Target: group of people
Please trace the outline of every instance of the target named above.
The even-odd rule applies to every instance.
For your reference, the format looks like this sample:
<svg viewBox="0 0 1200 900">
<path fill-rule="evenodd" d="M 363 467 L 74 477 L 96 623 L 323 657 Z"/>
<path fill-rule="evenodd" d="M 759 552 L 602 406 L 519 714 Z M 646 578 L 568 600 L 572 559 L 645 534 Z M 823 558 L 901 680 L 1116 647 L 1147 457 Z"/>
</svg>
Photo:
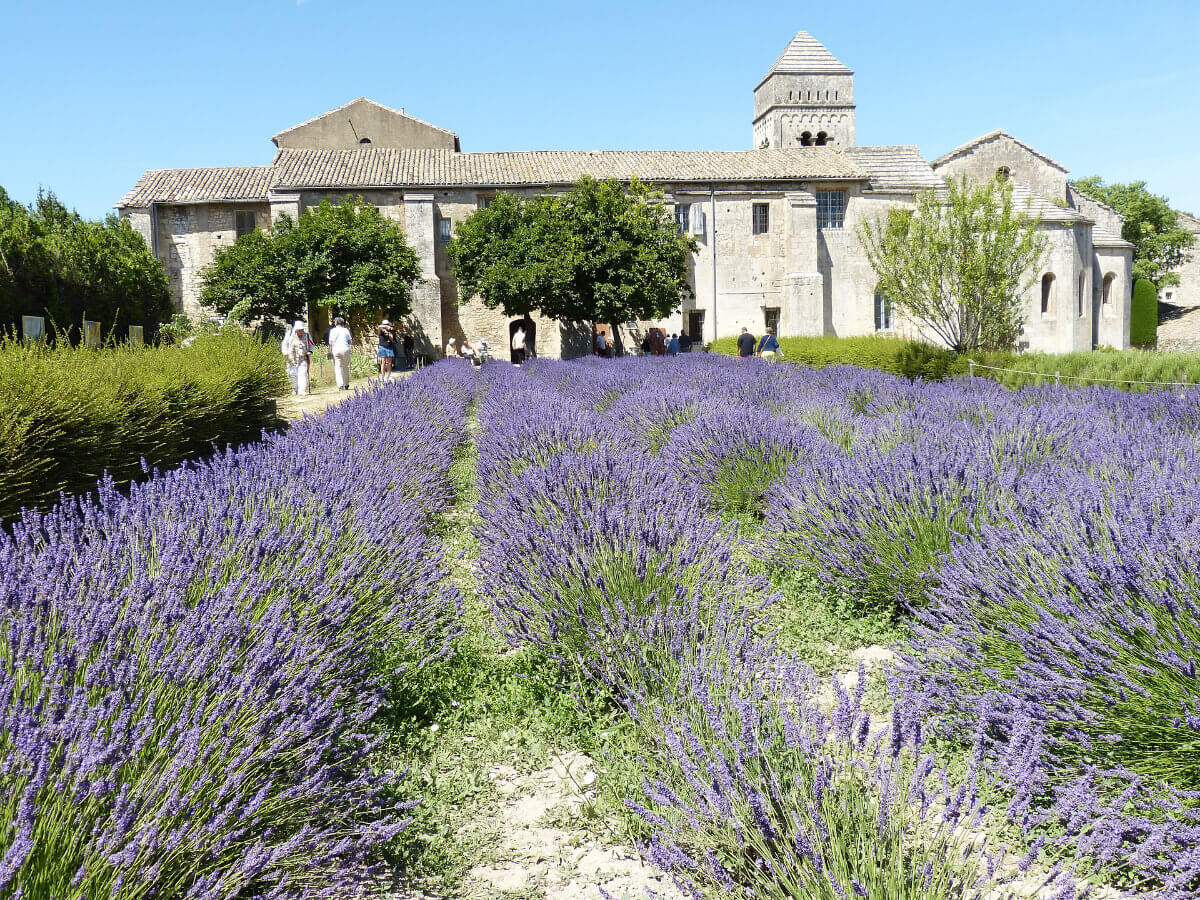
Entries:
<svg viewBox="0 0 1200 900">
<path fill-rule="evenodd" d="M 737 343 L 739 357 L 744 359 L 757 356 L 770 363 L 774 362 L 783 356 L 774 328 L 768 327 L 761 339 L 756 339 L 754 335 L 750 333 L 746 327 L 742 327 Z"/>
<path fill-rule="evenodd" d="M 686 333 L 666 335 L 665 331 L 656 328 L 650 330 L 644 338 L 641 344 L 641 350 L 644 355 L 662 356 L 675 356 L 682 352 L 692 352 L 693 340 Z"/>
<path fill-rule="evenodd" d="M 460 344 L 454 337 L 449 337 L 445 349 L 445 358 L 461 358 L 470 360 L 474 366 L 480 366 L 485 362 L 492 359 L 492 348 L 487 340 L 480 338 L 473 344 L 465 338 Z"/>
<path fill-rule="evenodd" d="M 310 386 L 311 358 L 316 346 L 303 321 L 296 321 L 282 340 L 281 349 L 294 395 L 308 395 Z M 393 370 L 396 359 L 402 352 L 405 365 L 410 366 L 415 362 L 413 337 L 406 332 L 399 334 L 387 318 L 378 325 L 377 354 L 381 374 L 387 378 Z M 351 371 L 350 365 L 353 342 L 352 334 L 342 316 L 336 316 L 327 337 L 328 355 L 333 364 L 334 375 L 338 390 L 348 391 Z"/>
</svg>

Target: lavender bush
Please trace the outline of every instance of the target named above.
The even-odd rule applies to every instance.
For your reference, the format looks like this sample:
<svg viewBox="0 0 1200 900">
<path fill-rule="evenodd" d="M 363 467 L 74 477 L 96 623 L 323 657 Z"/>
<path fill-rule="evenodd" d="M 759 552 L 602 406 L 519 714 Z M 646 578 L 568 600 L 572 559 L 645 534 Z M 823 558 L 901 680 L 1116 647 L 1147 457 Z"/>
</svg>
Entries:
<svg viewBox="0 0 1200 900">
<path fill-rule="evenodd" d="M 46 514 L 28 514 L 0 538 L 0 825 L 0 897 L 304 897 L 339 895 L 370 871 L 374 850 L 404 827 L 409 806 L 394 775 L 370 771 L 371 723 L 397 679 L 418 677 L 422 663 L 449 652 L 459 598 L 442 586 L 442 564 L 428 526 L 449 497 L 449 470 L 469 395 L 453 374 L 437 372 L 361 394 L 327 416 L 302 422 L 287 433 L 150 479 L 124 495 L 103 483 L 95 500 L 64 502 Z"/>
</svg>

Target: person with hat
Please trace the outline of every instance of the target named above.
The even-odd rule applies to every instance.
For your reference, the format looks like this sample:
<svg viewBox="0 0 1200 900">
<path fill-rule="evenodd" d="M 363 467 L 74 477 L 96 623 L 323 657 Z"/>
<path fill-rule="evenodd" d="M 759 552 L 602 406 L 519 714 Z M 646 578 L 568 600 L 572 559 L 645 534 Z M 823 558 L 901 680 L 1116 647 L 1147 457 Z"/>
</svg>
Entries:
<svg viewBox="0 0 1200 900">
<path fill-rule="evenodd" d="M 310 358 L 314 345 L 307 332 L 305 323 L 297 320 L 281 342 L 281 351 L 284 356 L 289 379 L 292 385 L 294 394 L 306 396 L 309 392 L 309 368 Z"/>
<path fill-rule="evenodd" d="M 380 366 L 380 373 L 382 377 L 389 378 L 392 370 L 396 353 L 395 348 L 395 332 L 389 320 L 385 318 L 380 324 L 378 330 L 378 349 L 377 353 Z"/>
</svg>

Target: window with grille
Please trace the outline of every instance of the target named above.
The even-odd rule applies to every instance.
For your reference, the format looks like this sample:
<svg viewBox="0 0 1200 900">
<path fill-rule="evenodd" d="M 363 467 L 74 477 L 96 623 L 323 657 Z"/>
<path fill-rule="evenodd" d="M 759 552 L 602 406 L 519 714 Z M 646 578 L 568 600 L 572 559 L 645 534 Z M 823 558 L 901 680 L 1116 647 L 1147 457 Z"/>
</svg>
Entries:
<svg viewBox="0 0 1200 900">
<path fill-rule="evenodd" d="M 752 233 L 756 235 L 761 234 L 769 233 L 769 203 L 754 203 L 752 209 Z"/>
<path fill-rule="evenodd" d="M 442 243 L 446 243 L 450 241 L 452 236 L 452 221 L 448 218 L 439 218 L 439 238 Z"/>
<path fill-rule="evenodd" d="M 778 330 L 780 315 L 780 308 L 765 308 L 764 313 L 765 327 L 767 331 L 772 331 L 778 334 Z"/>
<path fill-rule="evenodd" d="M 681 233 L 688 233 L 690 226 L 690 204 L 680 204 L 675 206 L 675 215 L 678 227 Z"/>
<path fill-rule="evenodd" d="M 844 227 L 846 203 L 846 191 L 816 191 L 817 207 L 817 229 L 840 229 Z"/>
<path fill-rule="evenodd" d="M 877 291 L 874 298 L 875 312 L 875 331 L 890 331 L 893 327 L 892 305 L 888 297 L 882 292 Z"/>
<path fill-rule="evenodd" d="M 235 239 L 243 236 L 255 230 L 255 213 L 252 211 L 235 211 Z"/>
</svg>

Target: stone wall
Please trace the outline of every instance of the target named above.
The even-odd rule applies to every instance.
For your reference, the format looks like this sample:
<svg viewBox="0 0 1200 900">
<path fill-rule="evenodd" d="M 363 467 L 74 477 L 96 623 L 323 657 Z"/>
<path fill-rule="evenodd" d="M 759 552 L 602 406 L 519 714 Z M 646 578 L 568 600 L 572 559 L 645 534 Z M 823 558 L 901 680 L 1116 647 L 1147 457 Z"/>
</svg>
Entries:
<svg viewBox="0 0 1200 900">
<path fill-rule="evenodd" d="M 804 74 L 774 73 L 767 77 L 754 92 L 753 147 L 779 148 L 801 146 L 800 135 L 807 131 L 814 137 L 821 131 L 827 132 L 829 145 L 841 147 L 855 147 L 856 131 L 853 75 L 848 73 Z"/>
<path fill-rule="evenodd" d="M 452 133 L 367 100 L 361 99 L 278 135 L 274 139 L 277 146 L 283 148 L 358 149 L 363 139 L 369 140 L 371 147 L 456 150 L 456 136 Z"/>
<path fill-rule="evenodd" d="M 937 174 L 947 179 L 957 179 L 965 175 L 971 180 L 981 182 L 992 179 L 1001 167 L 1008 167 L 1013 179 L 1047 200 L 1065 205 L 1069 202 L 1067 191 L 1067 172 L 1047 162 L 1018 143 L 1007 135 L 1001 134 L 954 155 L 951 159 L 933 164 Z"/>
</svg>

